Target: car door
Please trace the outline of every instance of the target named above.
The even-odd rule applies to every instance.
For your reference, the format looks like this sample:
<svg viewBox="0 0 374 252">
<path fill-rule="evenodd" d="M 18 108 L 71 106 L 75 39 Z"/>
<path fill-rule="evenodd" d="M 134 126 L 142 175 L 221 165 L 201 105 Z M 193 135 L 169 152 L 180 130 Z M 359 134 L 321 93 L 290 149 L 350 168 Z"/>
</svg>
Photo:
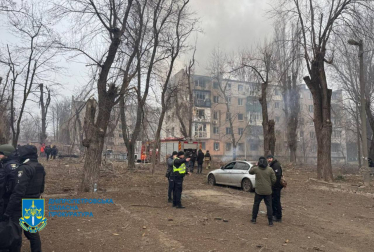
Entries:
<svg viewBox="0 0 374 252">
<path fill-rule="evenodd" d="M 237 162 L 232 170 L 230 175 L 231 183 L 232 185 L 240 187 L 241 185 L 242 180 L 247 173 L 248 175 L 248 171 L 250 167 L 250 165 L 245 162 L 239 162 L 241 161 Z"/>
<path fill-rule="evenodd" d="M 223 166 L 223 167 L 219 173 L 215 175 L 216 177 L 216 183 L 228 185 L 231 185 L 230 178 L 231 172 L 234 167 L 236 163 L 237 162 L 231 162 Z"/>
</svg>

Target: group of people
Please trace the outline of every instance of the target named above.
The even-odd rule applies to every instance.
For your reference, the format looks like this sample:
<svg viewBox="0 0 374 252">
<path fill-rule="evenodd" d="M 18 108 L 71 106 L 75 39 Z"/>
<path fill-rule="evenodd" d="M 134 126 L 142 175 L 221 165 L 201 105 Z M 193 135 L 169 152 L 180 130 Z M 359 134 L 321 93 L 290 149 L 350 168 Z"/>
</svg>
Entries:
<svg viewBox="0 0 374 252">
<path fill-rule="evenodd" d="M 42 144 L 40 148 L 40 152 L 41 156 L 44 156 L 45 154 L 47 162 L 50 158 L 55 160 L 58 153 L 58 148 L 54 144 L 52 148 L 51 145 L 44 146 L 46 145 L 44 144 Z"/>
<path fill-rule="evenodd" d="M 281 164 L 275 159 L 273 155 L 269 155 L 266 157 L 260 157 L 257 165 L 250 169 L 249 174 L 256 175 L 255 182 L 255 195 L 252 213 L 252 217 L 251 222 L 255 224 L 259 210 L 259 206 L 262 200 L 264 200 L 267 210 L 267 214 L 269 226 L 273 226 L 273 221 L 278 222 L 282 221 L 281 191 L 285 185 L 283 181 L 283 176 Z"/>
<path fill-rule="evenodd" d="M 0 228 L 0 244 L 10 243 L 9 247 L 0 247 L 0 252 L 6 251 L 9 252 L 17 252 L 21 251 L 22 241 L 22 229 L 19 224 L 19 220 L 22 216 L 22 198 L 32 199 L 33 198 L 38 199 L 44 191 L 45 177 L 45 172 L 44 168 L 38 161 L 38 153 L 37 148 L 33 145 L 18 146 L 17 151 L 11 144 L 0 145 Z M 30 242 L 31 252 L 41 252 L 41 240 L 38 232 L 32 233 L 24 231 L 24 234 Z M 9 231 L 8 227 L 11 227 L 17 235 L 9 239 Z M 8 239 L 8 241 L 1 240 Z"/>
<path fill-rule="evenodd" d="M 197 172 L 198 174 L 202 174 L 203 166 L 204 162 L 206 166 L 206 169 L 209 169 L 211 164 L 211 157 L 208 149 L 205 154 L 203 152 L 200 148 L 196 154 L 196 150 L 193 150 L 191 154 L 190 160 L 188 163 L 189 169 L 191 173 L 193 173 L 195 166 L 195 161 L 197 164 Z"/>
<path fill-rule="evenodd" d="M 269 155 L 266 157 L 260 157 L 256 166 L 252 167 L 249 171 L 250 174 L 255 175 L 255 194 L 251 222 L 255 224 L 256 222 L 260 204 L 263 199 L 267 209 L 267 214 L 269 226 L 273 226 L 273 221 L 278 222 L 282 222 L 281 190 L 285 186 L 281 164 L 275 159 L 273 155 Z M 187 174 L 191 174 L 187 169 L 187 164 L 192 168 L 191 163 L 194 157 L 185 158 L 185 154 L 182 150 L 178 152 L 174 151 L 167 161 L 167 169 L 166 176 L 169 182 L 168 189 L 168 202 L 173 203 L 173 207 L 180 208 L 185 208 L 181 203 L 181 198 L 184 176 Z M 200 149 L 197 156 L 202 154 L 206 159 L 208 154 L 209 162 L 211 158 L 208 150 L 205 156 Z M 198 168 L 198 174 L 202 169 L 203 168 Z"/>
</svg>

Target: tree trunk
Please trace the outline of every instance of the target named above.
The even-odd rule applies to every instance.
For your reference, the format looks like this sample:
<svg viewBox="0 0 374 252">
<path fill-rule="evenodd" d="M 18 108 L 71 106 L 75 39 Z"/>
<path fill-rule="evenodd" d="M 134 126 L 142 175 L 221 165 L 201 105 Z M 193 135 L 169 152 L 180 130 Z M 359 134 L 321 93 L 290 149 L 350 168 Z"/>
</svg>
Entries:
<svg viewBox="0 0 374 252">
<path fill-rule="evenodd" d="M 86 155 L 83 170 L 83 177 L 81 185 L 81 190 L 87 192 L 92 192 L 94 188 L 94 184 L 98 183 L 102 158 L 102 154 L 107 127 L 110 119 L 111 111 L 114 105 L 115 93 L 115 85 L 110 85 L 108 92 L 108 97 L 101 97 L 101 103 L 97 104 L 94 99 L 88 99 L 86 106 L 86 112 L 84 120 L 84 138 L 82 141 L 82 145 L 87 148 L 85 155 Z"/>
<path fill-rule="evenodd" d="M 314 124 L 317 141 L 318 152 L 317 153 L 317 179 L 324 179 L 325 181 L 329 181 L 333 180 L 331 161 L 331 136 L 332 132 L 331 113 L 331 100 L 332 90 L 327 88 L 327 84 L 324 66 L 324 52 L 317 52 L 315 61 L 313 60 L 311 68 L 311 76 L 304 77 L 305 82 L 309 88 L 313 96 L 314 110 Z"/>
<path fill-rule="evenodd" d="M 133 143 L 131 142 L 129 142 L 127 146 L 126 144 L 127 149 L 127 153 L 128 167 L 130 169 L 134 169 L 135 167 L 135 161 L 136 163 L 135 156 L 135 150 L 134 146 L 135 147 Z"/>
<path fill-rule="evenodd" d="M 93 98 L 87 101 L 86 107 L 86 111 L 84 121 L 84 130 L 85 138 L 82 143 L 87 149 L 87 155 L 93 158 L 85 158 L 83 177 L 81 185 L 81 191 L 92 192 L 94 187 L 94 183 L 97 183 L 98 179 L 98 175 L 101 163 L 101 155 L 102 148 L 99 153 L 100 142 L 98 133 L 95 126 L 95 118 L 97 107 L 97 103 Z"/>
<path fill-rule="evenodd" d="M 370 157 L 373 161 L 374 160 L 374 133 L 371 139 L 369 153 L 369 159 Z"/>
<path fill-rule="evenodd" d="M 153 175 L 155 171 L 156 159 L 157 158 L 156 149 L 158 149 L 160 154 L 160 138 L 162 126 L 166 111 L 166 107 L 162 107 L 162 110 L 160 116 L 156 133 L 153 145 L 152 158 L 152 173 Z"/>
<path fill-rule="evenodd" d="M 46 121 L 47 113 L 50 102 L 50 92 L 47 86 L 47 99 L 45 102 L 44 97 L 44 85 L 42 84 L 39 85 L 40 91 L 40 99 L 41 113 L 42 131 L 41 129 L 40 142 L 41 144 L 45 143 L 46 137 L 47 139 L 46 128 Z M 55 135 L 54 138 L 56 141 Z M 54 119 L 53 122 L 54 124 Z"/>
<path fill-rule="evenodd" d="M 270 146 L 271 136 L 267 133 L 269 133 L 269 122 L 268 118 L 267 101 L 267 88 L 268 84 L 269 83 L 265 82 L 261 84 L 261 96 L 259 99 L 262 109 L 262 114 L 263 120 L 262 124 L 263 128 L 264 146 L 264 154 L 265 156 L 271 154 Z"/>
<path fill-rule="evenodd" d="M 275 121 L 273 120 L 269 120 L 268 125 L 269 144 L 269 147 L 270 153 L 274 155 L 275 151 L 275 145 L 276 141 L 275 132 Z"/>
<path fill-rule="evenodd" d="M 369 150 L 369 154 L 368 157 L 371 157 L 369 158 L 374 159 L 374 116 L 371 111 L 371 101 L 370 99 L 366 99 L 366 113 L 370 127 L 372 132 L 372 136 Z"/>
<path fill-rule="evenodd" d="M 299 101 L 299 94 L 296 83 L 297 79 L 295 75 L 292 79 L 292 86 L 289 90 L 289 99 L 290 113 L 288 118 L 287 129 L 288 145 L 290 152 L 290 162 L 295 163 L 296 163 L 297 143 L 297 130 L 299 122 L 298 115 L 299 117 L 299 110 L 300 106 Z"/>
</svg>

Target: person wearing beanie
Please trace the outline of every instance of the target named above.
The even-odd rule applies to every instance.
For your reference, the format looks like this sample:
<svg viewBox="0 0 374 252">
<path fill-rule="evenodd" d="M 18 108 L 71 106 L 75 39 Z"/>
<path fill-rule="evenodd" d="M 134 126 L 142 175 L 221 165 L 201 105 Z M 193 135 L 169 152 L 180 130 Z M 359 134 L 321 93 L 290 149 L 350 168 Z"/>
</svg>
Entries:
<svg viewBox="0 0 374 252">
<path fill-rule="evenodd" d="M 183 183 L 184 177 L 186 173 L 190 175 L 191 173 L 187 171 L 187 165 L 190 160 L 190 158 L 185 158 L 184 153 L 183 151 L 179 151 L 176 158 L 174 159 L 173 164 L 173 172 L 172 174 L 174 179 L 173 198 L 173 207 L 180 208 L 185 208 L 181 203 L 181 198 Z"/>
<path fill-rule="evenodd" d="M 281 222 L 282 221 L 282 217 L 281 196 L 281 191 L 283 187 L 281 183 L 281 179 L 283 175 L 282 172 L 282 168 L 280 162 L 275 159 L 273 155 L 268 155 L 267 158 L 269 165 L 273 170 L 275 172 L 276 180 L 276 181 L 272 188 L 272 202 L 273 216 L 273 220 L 277 222 Z"/>
<path fill-rule="evenodd" d="M 1 162 L 0 171 L 0 221 L 3 217 L 3 214 L 7 206 L 12 192 L 14 188 L 16 183 L 17 173 L 17 169 L 19 165 L 19 161 L 15 149 L 12 145 L 8 144 L 0 145 L 0 158 Z"/>
<path fill-rule="evenodd" d="M 172 155 L 168 158 L 167 162 L 167 166 L 166 179 L 167 177 L 169 182 L 168 185 L 168 202 L 170 203 L 174 202 L 172 200 L 172 194 L 174 186 L 174 177 L 172 176 L 173 166 L 174 159 L 176 158 L 178 153 L 175 151 L 173 151 Z"/>
<path fill-rule="evenodd" d="M 272 202 L 271 196 L 272 194 L 272 186 L 276 181 L 276 177 L 274 172 L 272 168 L 268 167 L 267 161 L 265 157 L 260 157 L 257 166 L 254 166 L 250 169 L 249 174 L 256 175 L 255 180 L 255 195 L 252 213 L 252 217 L 251 222 L 255 224 L 259 209 L 259 205 L 263 199 L 266 205 L 269 226 L 273 226 Z"/>
</svg>

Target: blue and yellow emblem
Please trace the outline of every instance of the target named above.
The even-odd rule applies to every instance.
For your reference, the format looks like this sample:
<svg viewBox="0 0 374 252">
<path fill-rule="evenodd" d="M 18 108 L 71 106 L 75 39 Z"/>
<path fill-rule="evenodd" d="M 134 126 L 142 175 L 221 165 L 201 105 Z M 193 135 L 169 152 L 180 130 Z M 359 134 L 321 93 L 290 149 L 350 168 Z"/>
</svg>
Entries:
<svg viewBox="0 0 374 252">
<path fill-rule="evenodd" d="M 20 219 L 20 225 L 24 230 L 29 232 L 31 233 L 35 233 L 42 230 L 46 225 L 47 224 L 47 220 L 44 216 L 45 208 L 45 204 L 44 199 L 22 199 L 22 216 Z"/>
</svg>

